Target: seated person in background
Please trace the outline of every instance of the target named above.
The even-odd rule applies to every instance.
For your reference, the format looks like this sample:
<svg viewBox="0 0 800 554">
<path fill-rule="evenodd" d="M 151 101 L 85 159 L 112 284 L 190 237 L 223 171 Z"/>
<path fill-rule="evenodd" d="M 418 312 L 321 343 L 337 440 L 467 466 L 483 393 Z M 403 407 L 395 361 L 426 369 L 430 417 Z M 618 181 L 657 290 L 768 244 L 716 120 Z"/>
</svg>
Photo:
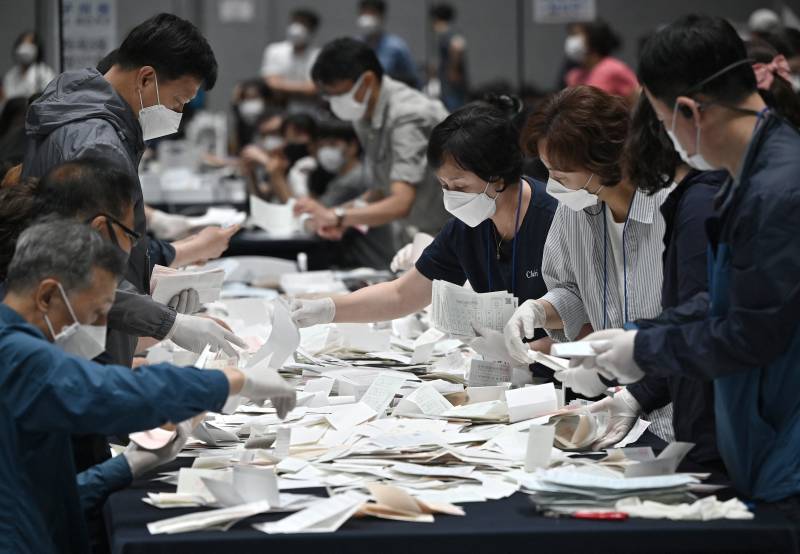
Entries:
<svg viewBox="0 0 800 554">
<path fill-rule="evenodd" d="M 267 112 L 267 108 L 271 103 L 272 92 L 262 80 L 252 79 L 237 84 L 232 95 L 232 112 L 234 124 L 234 132 L 230 133 L 229 154 L 238 155 L 245 146 L 252 143 L 257 134 L 260 121 Z"/>
<path fill-rule="evenodd" d="M 314 147 L 315 152 L 314 165 L 306 175 L 307 183 L 304 187 L 310 192 L 310 196 L 298 199 L 294 209 L 297 214 L 307 211 L 316 205 L 327 207 L 364 204 L 360 197 L 369 189 L 372 181 L 368 167 L 361 162 L 361 149 L 356 135 L 350 123 L 334 121 L 320 125 L 319 137 Z M 338 254 L 335 258 L 339 267 L 368 267 L 386 269 L 393 254 L 393 232 L 391 224 L 371 228 L 361 227 L 347 229 L 337 246 Z"/>
<path fill-rule="evenodd" d="M 89 552 L 89 547 L 81 503 L 91 501 L 86 490 L 79 492 L 69 439 L 71 433 L 125 434 L 187 419 L 207 410 L 219 411 L 229 395 L 240 394 L 257 402 L 272 398 L 281 418 L 294 406 L 295 390 L 274 372 L 247 378 L 235 368 L 216 371 L 159 364 L 132 369 L 117 365 L 101 366 L 71 352 L 89 355 L 102 347 L 93 337 L 92 327 L 105 326 L 117 281 L 126 267 L 123 253 L 86 225 L 69 221 L 55 221 L 32 226 L 21 234 L 6 279 L 7 293 L 0 307 L 0 442 L 3 446 L 0 458 L 0 514 L 0 551 L 26 553 Z M 130 472 L 149 469 L 152 457 L 126 454 L 108 461 Z"/>
<path fill-rule="evenodd" d="M 281 133 L 281 129 L 285 115 L 283 110 L 273 107 L 268 107 L 258 120 L 254 136 L 249 144 L 243 146 L 239 154 L 240 169 L 247 183 L 249 193 L 266 200 L 270 198 L 270 189 L 268 181 L 269 174 L 274 170 L 272 166 L 277 163 L 278 158 L 268 154 L 276 154 L 283 149 L 285 143 Z"/>
<path fill-rule="evenodd" d="M 521 104 L 518 100 L 505 96 L 469 104 L 452 114 L 432 130 L 426 156 L 442 187 L 444 207 L 454 216 L 425 250 L 415 266 L 396 280 L 371 286 L 344 296 L 311 300 L 296 300 L 292 306 L 292 317 L 300 327 L 332 322 L 371 322 L 392 320 L 422 310 L 431 303 L 433 280 L 439 279 L 462 285 L 468 280 L 476 292 L 509 291 L 522 301 L 543 296 L 547 290 L 542 275 L 542 259 L 545 243 L 557 203 L 546 191 L 543 183 L 529 180 L 522 176 L 522 153 L 519 146 L 519 128 L 516 120 Z M 535 338 L 546 336 L 540 330 Z"/>
<path fill-rule="evenodd" d="M 320 50 L 312 45 L 313 39 L 319 24 L 319 16 L 313 11 L 306 9 L 296 9 L 290 15 L 290 22 L 286 31 L 286 40 L 268 45 L 264 51 L 261 69 L 261 75 L 266 85 L 285 100 L 290 113 L 312 109 L 317 105 L 316 97 L 317 89 L 310 76 L 312 66 Z"/>
<path fill-rule="evenodd" d="M 592 22 L 576 23 L 570 26 L 571 33 L 566 39 L 565 52 L 568 59 L 579 65 L 566 73 L 565 81 L 568 87 L 583 85 L 594 86 L 610 94 L 622 97 L 632 101 L 638 92 L 639 86 L 636 76 L 632 69 L 620 60 L 610 55 L 622 45 L 620 39 L 607 23 L 601 20 Z"/>
</svg>

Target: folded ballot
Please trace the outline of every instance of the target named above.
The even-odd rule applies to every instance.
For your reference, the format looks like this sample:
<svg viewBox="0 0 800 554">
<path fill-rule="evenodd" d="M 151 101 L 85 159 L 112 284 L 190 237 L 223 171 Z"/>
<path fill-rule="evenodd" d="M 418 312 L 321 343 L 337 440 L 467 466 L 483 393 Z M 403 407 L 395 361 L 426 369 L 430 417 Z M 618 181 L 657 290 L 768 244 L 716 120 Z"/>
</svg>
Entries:
<svg viewBox="0 0 800 554">
<path fill-rule="evenodd" d="M 475 326 L 501 331 L 516 309 L 518 302 L 517 298 L 505 291 L 478 293 L 460 286 L 441 280 L 434 280 L 432 290 L 431 319 L 433 327 L 456 337 L 476 337 Z"/>
<path fill-rule="evenodd" d="M 209 303 L 219 299 L 225 275 L 224 269 L 220 268 L 205 269 L 201 268 L 184 269 L 180 270 L 159 265 L 155 265 L 151 278 L 151 294 L 154 300 L 163 304 L 167 303 L 174 296 L 184 290 L 190 288 L 198 291 L 200 303 Z"/>
<path fill-rule="evenodd" d="M 250 196 L 250 222 L 254 225 L 259 227 L 275 237 L 289 238 L 301 232 L 300 220 L 293 214 L 294 201 L 292 200 L 284 204 L 276 204 L 267 202 L 255 196 Z"/>
</svg>

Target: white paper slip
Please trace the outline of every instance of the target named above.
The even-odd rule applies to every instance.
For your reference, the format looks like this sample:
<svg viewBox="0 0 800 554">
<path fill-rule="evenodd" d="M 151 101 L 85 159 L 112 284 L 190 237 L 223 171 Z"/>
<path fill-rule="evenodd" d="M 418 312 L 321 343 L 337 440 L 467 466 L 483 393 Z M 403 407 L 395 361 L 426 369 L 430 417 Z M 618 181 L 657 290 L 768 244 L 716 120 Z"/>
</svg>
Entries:
<svg viewBox="0 0 800 554">
<path fill-rule="evenodd" d="M 282 426 L 277 429 L 277 436 L 274 445 L 274 456 L 281 459 L 288 457 L 291 443 L 292 428 L 289 427 Z"/>
<path fill-rule="evenodd" d="M 315 392 L 324 392 L 325 395 L 329 395 L 334 387 L 335 380 L 327 377 L 322 377 L 322 378 L 310 380 L 305 384 L 304 391 L 308 393 Z"/>
<path fill-rule="evenodd" d="M 255 529 L 267 533 L 334 532 L 345 522 L 368 500 L 368 496 L 352 491 L 343 494 L 335 495 L 327 499 L 323 499 L 303 510 L 278 521 L 252 525 Z"/>
<path fill-rule="evenodd" d="M 152 534 L 172 534 L 193 531 L 213 527 L 247 518 L 270 510 L 269 501 L 263 500 L 238 506 L 207 511 L 197 512 L 153 522 L 147 524 L 148 531 Z"/>
<path fill-rule="evenodd" d="M 372 352 L 388 350 L 390 346 L 391 330 L 377 330 L 368 324 L 358 323 L 337 323 L 336 328 L 341 334 L 343 342 L 343 348 L 358 352 Z"/>
<path fill-rule="evenodd" d="M 192 431 L 192 436 L 205 443 L 210 446 L 218 446 L 223 443 L 238 443 L 239 439 L 236 435 L 224 429 L 222 429 L 208 422 L 203 422 Z"/>
<path fill-rule="evenodd" d="M 510 364 L 502 361 L 489 361 L 474 359 L 470 360 L 470 367 L 468 377 L 468 386 L 475 387 L 494 386 L 503 383 L 511 383 L 512 369 Z"/>
<path fill-rule="evenodd" d="M 527 472 L 532 472 L 539 468 L 545 468 L 549 466 L 555 435 L 555 427 L 551 425 L 534 425 L 530 425 L 528 436 L 525 458 L 524 470 Z"/>
<path fill-rule="evenodd" d="M 508 408 L 509 420 L 512 423 L 545 415 L 557 409 L 557 399 L 553 382 L 541 385 L 524 387 L 518 389 L 506 391 L 505 395 Z"/>
<path fill-rule="evenodd" d="M 176 432 L 163 429 L 159 427 L 149 430 L 129 434 L 129 439 L 134 442 L 139 446 L 147 450 L 156 450 L 162 448 L 172 441 L 176 434 Z"/>
<path fill-rule="evenodd" d="M 432 288 L 431 321 L 434 328 L 458 337 L 476 337 L 474 326 L 501 331 L 517 307 L 518 299 L 505 291 L 478 293 L 442 280 L 434 280 Z"/>
<path fill-rule="evenodd" d="M 414 342 L 414 347 L 412 356 L 410 362 L 412 364 L 420 364 L 427 363 L 434 351 L 437 342 L 444 338 L 447 335 L 435 328 L 430 328 L 417 338 Z"/>
<path fill-rule="evenodd" d="M 389 406 L 397 393 L 399 392 L 406 380 L 403 376 L 381 373 L 375 379 L 361 398 L 360 401 L 373 409 L 377 415 L 382 415 Z"/>
<path fill-rule="evenodd" d="M 335 429 L 340 430 L 350 429 L 355 426 L 376 416 L 378 414 L 371 407 L 361 402 L 357 402 L 333 413 L 325 416 L 325 418 Z"/>
<path fill-rule="evenodd" d="M 255 225 L 266 231 L 271 235 L 278 237 L 287 237 L 297 234 L 300 230 L 299 218 L 295 217 L 293 212 L 294 202 L 290 201 L 285 204 L 275 204 L 267 202 L 251 194 L 250 199 L 250 222 Z"/>
<path fill-rule="evenodd" d="M 263 346 L 249 358 L 247 368 L 254 368 L 261 362 L 271 355 L 269 366 L 279 370 L 293 355 L 300 343 L 300 334 L 292 319 L 287 304 L 281 299 L 277 299 L 272 304 L 272 317 L 270 334 Z"/>
<path fill-rule="evenodd" d="M 470 476 L 476 467 L 472 466 L 428 466 L 402 462 L 399 462 L 392 465 L 392 470 L 401 473 L 409 475 L 422 476 L 453 477 L 466 478 Z"/>
<path fill-rule="evenodd" d="M 201 269 L 183 269 L 179 270 L 158 265 L 154 266 L 151 278 L 151 294 L 154 300 L 163 304 L 168 303 L 172 297 L 186 289 L 192 288 L 198 292 L 200 302 L 205 304 L 219 299 L 225 275 L 223 268 Z"/>
<path fill-rule="evenodd" d="M 598 355 L 593 346 L 600 347 L 606 345 L 609 341 L 601 340 L 597 341 L 580 341 L 560 343 L 554 343 L 551 347 L 551 352 L 552 356 L 565 358 L 576 357 L 590 357 Z"/>
<path fill-rule="evenodd" d="M 177 494 L 191 495 L 201 497 L 207 502 L 214 502 L 215 498 L 211 492 L 205 486 L 203 479 L 209 479 L 227 482 L 230 485 L 233 481 L 233 475 L 231 471 L 227 471 L 204 469 L 199 469 L 182 467 L 179 471 L 178 475 Z"/>
<path fill-rule="evenodd" d="M 420 387 L 402 399 L 400 401 L 393 411 L 393 415 L 410 415 L 421 414 L 431 416 L 440 416 L 454 406 L 430 384 L 425 384 Z"/>
</svg>

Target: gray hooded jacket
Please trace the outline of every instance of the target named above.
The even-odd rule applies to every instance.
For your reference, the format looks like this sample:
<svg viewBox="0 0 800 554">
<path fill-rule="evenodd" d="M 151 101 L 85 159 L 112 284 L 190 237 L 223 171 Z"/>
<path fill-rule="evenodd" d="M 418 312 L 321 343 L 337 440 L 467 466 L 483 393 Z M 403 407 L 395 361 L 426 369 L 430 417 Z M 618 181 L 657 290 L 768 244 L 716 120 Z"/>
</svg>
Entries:
<svg viewBox="0 0 800 554">
<path fill-rule="evenodd" d="M 103 76 L 95 68 L 62 73 L 48 85 L 42 94 L 29 108 L 26 119 L 27 144 L 22 173 L 23 177 L 40 177 L 59 163 L 87 156 L 95 156 L 107 159 L 139 181 L 137 169 L 144 149 L 141 128 L 134 112 Z M 108 321 L 107 351 L 114 363 L 130 365 L 139 335 L 163 339 L 173 326 L 176 314 L 173 309 L 156 302 L 149 296 L 151 270 L 143 199 L 141 187 L 137 187 L 134 198 L 135 230 L 142 234 L 142 239 L 131 252 L 125 278 L 120 284 Z"/>
</svg>

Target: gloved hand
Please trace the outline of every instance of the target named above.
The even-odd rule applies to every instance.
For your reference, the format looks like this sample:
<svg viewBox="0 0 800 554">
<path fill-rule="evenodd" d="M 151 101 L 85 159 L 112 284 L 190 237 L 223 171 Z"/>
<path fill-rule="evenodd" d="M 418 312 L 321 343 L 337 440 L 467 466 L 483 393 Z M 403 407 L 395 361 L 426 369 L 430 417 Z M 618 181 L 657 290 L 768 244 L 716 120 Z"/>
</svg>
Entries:
<svg viewBox="0 0 800 554">
<path fill-rule="evenodd" d="M 507 362 L 513 366 L 519 365 L 519 362 L 512 358 L 506 347 L 503 334 L 493 329 L 478 326 L 473 323 L 472 326 L 478 337 L 472 340 L 468 345 L 472 348 L 486 360 Z M 529 359 L 525 365 L 533 363 Z"/>
<path fill-rule="evenodd" d="M 636 382 L 643 378 L 645 374 L 638 366 L 634 359 L 634 348 L 635 338 L 638 331 L 624 331 L 611 338 L 604 344 L 593 346 L 598 355 L 594 358 L 595 370 L 608 379 L 614 379 L 623 384 L 628 384 Z"/>
<path fill-rule="evenodd" d="M 602 341 L 606 341 L 625 333 L 625 330 L 620 328 L 612 328 L 593 332 L 581 339 L 581 341 L 589 341 L 593 342 Z M 572 368 L 581 367 L 584 369 L 592 369 L 597 371 L 596 360 L 596 356 L 577 356 L 570 358 L 569 367 Z"/>
<path fill-rule="evenodd" d="M 298 327 L 308 327 L 320 324 L 325 324 L 333 322 L 336 310 L 335 304 L 332 298 L 328 297 L 319 299 L 296 299 L 291 302 L 290 307 L 290 314 L 293 320 Z"/>
<path fill-rule="evenodd" d="M 189 419 L 177 425 L 176 430 L 176 434 L 172 441 L 163 447 L 156 450 L 148 450 L 139 446 L 134 442 L 130 442 L 123 455 L 128 463 L 133 477 L 136 478 L 147 472 L 176 458 L 185 444 L 188 438 L 196 425 L 195 419 Z"/>
<path fill-rule="evenodd" d="M 283 379 L 276 370 L 270 368 L 245 375 L 245 382 L 239 394 L 259 404 L 269 399 L 277 411 L 279 417 L 283 420 L 296 404 L 296 389 Z"/>
<path fill-rule="evenodd" d="M 206 345 L 211 345 L 211 349 L 215 352 L 221 349 L 229 356 L 238 357 L 238 352 L 232 347 L 231 343 L 242 348 L 247 348 L 246 342 L 211 319 L 205 317 L 182 314 L 177 314 L 174 324 L 166 338 L 171 340 L 184 349 L 197 353 L 202 352 Z"/>
<path fill-rule="evenodd" d="M 520 363 L 527 364 L 531 363 L 528 357 L 529 345 L 523 342 L 523 338 L 533 339 L 535 329 L 544 327 L 546 323 L 546 314 L 544 306 L 536 300 L 527 300 L 516 310 L 504 328 L 504 338 L 506 347 L 511 356 Z"/>
<path fill-rule="evenodd" d="M 168 240 L 176 239 L 184 236 L 191 230 L 191 226 L 187 217 L 182 215 L 165 213 L 159 210 L 151 210 L 147 223 L 148 227 L 158 238 Z"/>
<path fill-rule="evenodd" d="M 185 289 L 171 298 L 167 304 L 170 307 L 176 310 L 177 313 L 182 314 L 193 314 L 199 310 L 201 306 L 197 290 L 189 288 L 190 289 Z"/>
<path fill-rule="evenodd" d="M 390 269 L 395 272 L 408 271 L 413 267 L 425 248 L 433 242 L 434 238 L 430 234 L 420 232 L 415 235 L 413 241 L 400 249 L 395 255 L 390 265 Z"/>
<path fill-rule="evenodd" d="M 571 368 L 555 372 L 554 377 L 566 387 L 570 388 L 576 393 L 589 398 L 596 397 L 605 392 L 608 386 L 600 380 L 598 374 L 594 371 L 581 368 Z"/>
<path fill-rule="evenodd" d="M 600 450 L 610 447 L 622 440 L 630 430 L 636 421 L 641 411 L 641 407 L 636 399 L 626 389 L 622 389 L 613 396 L 596 402 L 589 407 L 589 411 L 596 413 L 605 411 L 609 412 L 609 418 L 604 436 L 596 441 L 592 446 L 592 450 Z"/>
</svg>

